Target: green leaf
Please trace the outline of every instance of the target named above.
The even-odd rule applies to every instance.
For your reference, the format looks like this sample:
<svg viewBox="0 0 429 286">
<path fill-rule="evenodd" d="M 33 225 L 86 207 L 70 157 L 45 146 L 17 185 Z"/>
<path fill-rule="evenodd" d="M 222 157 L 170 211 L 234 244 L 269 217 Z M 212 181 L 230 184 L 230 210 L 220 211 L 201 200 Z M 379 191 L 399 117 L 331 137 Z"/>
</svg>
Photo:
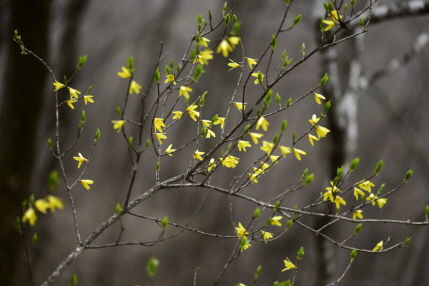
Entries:
<svg viewBox="0 0 429 286">
<path fill-rule="evenodd" d="M 297 258 L 298 260 L 302 260 L 303 256 L 305 252 L 304 253 L 304 249 L 302 246 L 297 253 Z"/>
<path fill-rule="evenodd" d="M 354 234 L 355 234 L 359 233 L 362 229 L 363 225 L 361 224 L 360 224 L 356 226 Z"/>
<path fill-rule="evenodd" d="M 259 276 L 262 270 L 262 266 L 260 265 L 256 268 L 255 274 L 255 278 L 256 280 Z"/>
<path fill-rule="evenodd" d="M 354 159 L 350 162 L 349 169 L 349 171 L 353 171 L 358 165 L 360 161 L 359 157 L 358 157 Z"/>
<path fill-rule="evenodd" d="M 50 193 L 54 191 L 60 182 L 60 179 L 58 171 L 54 170 L 49 174 L 48 179 L 48 189 Z"/>
<path fill-rule="evenodd" d="M 350 254 L 352 262 L 354 259 L 357 255 L 357 253 L 356 249 L 353 249 Z"/>
<path fill-rule="evenodd" d="M 326 84 L 326 81 L 327 83 L 329 79 L 329 75 L 326 73 L 322 78 L 320 81 L 320 85 L 322 85 Z"/>
<path fill-rule="evenodd" d="M 75 274 L 73 274 L 70 279 L 70 283 L 69 286 L 76 286 L 78 282 L 78 276 Z"/>
<path fill-rule="evenodd" d="M 101 135 L 100 130 L 101 129 L 97 128 L 96 133 L 94 135 L 94 140 L 96 143 L 99 139 Z"/>
<path fill-rule="evenodd" d="M 161 224 L 162 227 L 164 231 L 168 225 L 168 217 L 166 216 L 162 219 Z"/>
<path fill-rule="evenodd" d="M 77 64 L 77 70 L 80 70 L 81 68 L 86 62 L 88 56 L 86 55 L 82 56 L 79 58 L 78 66 Z"/>
<path fill-rule="evenodd" d="M 293 23 L 292 28 L 296 26 L 301 20 L 302 15 L 300 13 L 299 15 L 295 17 Z"/>
<path fill-rule="evenodd" d="M 378 174 L 382 169 L 384 164 L 383 160 L 380 160 L 378 163 L 374 172 L 374 175 L 378 175 Z"/>
<path fill-rule="evenodd" d="M 147 263 L 146 269 L 149 277 L 151 278 L 155 275 L 159 265 L 159 260 L 157 260 L 155 256 L 152 256 Z"/>
</svg>

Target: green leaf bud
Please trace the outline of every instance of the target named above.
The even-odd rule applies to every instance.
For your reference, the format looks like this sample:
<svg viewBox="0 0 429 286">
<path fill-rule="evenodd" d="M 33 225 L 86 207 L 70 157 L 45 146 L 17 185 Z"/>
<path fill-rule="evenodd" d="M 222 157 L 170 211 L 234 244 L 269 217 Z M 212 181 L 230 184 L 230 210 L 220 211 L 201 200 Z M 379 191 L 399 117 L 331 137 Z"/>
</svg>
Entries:
<svg viewBox="0 0 429 286">
<path fill-rule="evenodd" d="M 83 55 L 85 56 L 81 56 L 79 59 L 78 65 L 77 66 L 77 70 L 80 70 L 82 66 L 86 63 L 87 57 L 87 55 Z"/>
<path fill-rule="evenodd" d="M 86 114 L 84 110 L 82 110 L 81 119 L 81 121 L 85 122 L 86 120 Z"/>
<path fill-rule="evenodd" d="M 76 286 L 78 282 L 78 276 L 75 274 L 73 274 L 70 279 L 70 283 L 69 286 Z"/>
<path fill-rule="evenodd" d="M 358 224 L 355 229 L 354 235 L 355 234 L 359 233 L 362 229 L 363 225 L 362 224 Z"/>
<path fill-rule="evenodd" d="M 291 227 L 293 223 L 293 219 L 289 219 L 287 223 L 287 225 L 286 230 L 287 230 Z"/>
<path fill-rule="evenodd" d="M 287 121 L 285 118 L 282 122 L 280 130 L 281 135 L 286 129 L 287 127 Z"/>
<path fill-rule="evenodd" d="M 306 47 L 304 42 L 301 47 L 301 52 L 303 55 L 303 57 L 306 53 Z"/>
<path fill-rule="evenodd" d="M 262 266 L 260 265 L 256 268 L 255 274 L 255 278 L 256 280 L 259 276 L 262 270 Z"/>
<path fill-rule="evenodd" d="M 378 163 L 374 172 L 374 175 L 378 175 L 378 174 L 382 169 L 384 164 L 383 160 L 380 160 Z"/>
<path fill-rule="evenodd" d="M 286 107 L 287 109 L 290 105 L 291 107 L 292 102 L 292 98 L 289 98 L 287 102 Z"/>
<path fill-rule="evenodd" d="M 145 144 L 145 148 L 148 148 L 149 147 L 151 143 L 150 139 L 147 139 Z"/>
<path fill-rule="evenodd" d="M 92 85 L 88 87 L 86 94 L 88 94 L 92 89 Z"/>
<path fill-rule="evenodd" d="M 162 219 L 161 224 L 162 227 L 164 231 L 168 225 L 168 217 L 166 216 Z"/>
<path fill-rule="evenodd" d="M 118 217 L 119 217 L 122 210 L 122 208 L 120 204 L 118 202 L 117 205 L 115 207 L 115 211 Z"/>
<path fill-rule="evenodd" d="M 260 214 L 261 216 L 261 212 L 260 208 L 257 207 L 254 212 L 254 214 L 253 214 L 256 219 L 259 218 Z"/>
<path fill-rule="evenodd" d="M 134 64 L 134 58 L 135 57 L 131 56 L 127 59 L 127 66 L 131 73 L 133 73 L 135 71 Z"/>
<path fill-rule="evenodd" d="M 52 140 L 49 138 L 47 141 L 47 145 L 49 148 L 50 150 L 52 147 Z"/>
<path fill-rule="evenodd" d="M 147 263 L 146 269 L 147 271 L 148 276 L 151 278 L 156 274 L 157 269 L 159 265 L 159 260 L 157 260 L 155 256 L 152 256 Z"/>
<path fill-rule="evenodd" d="M 100 130 L 98 127 L 94 136 L 94 140 L 96 143 L 99 139 L 101 135 Z"/>
<path fill-rule="evenodd" d="M 156 172 L 159 172 L 160 171 L 160 167 L 161 163 L 159 160 L 156 165 Z"/>
<path fill-rule="evenodd" d="M 302 260 L 304 253 L 305 255 L 304 249 L 302 246 L 297 253 L 297 258 L 298 260 Z"/>
<path fill-rule="evenodd" d="M 195 72 L 192 80 L 195 82 L 197 82 L 198 78 L 204 73 L 203 67 L 202 65 L 198 65 L 196 69 L 195 68 Z"/>
<path fill-rule="evenodd" d="M 383 191 L 385 187 L 385 183 L 383 183 L 380 187 L 378 191 L 377 190 L 377 195 L 381 194 Z"/>
<path fill-rule="evenodd" d="M 327 83 L 329 79 L 329 76 L 326 72 L 325 74 L 320 81 L 320 85 L 319 83 L 320 86 L 323 85 Z"/>
<path fill-rule="evenodd" d="M 121 118 L 121 109 L 118 105 L 115 109 L 115 111 L 119 118 L 120 116 Z"/>
<path fill-rule="evenodd" d="M 59 173 L 55 170 L 53 170 L 48 176 L 48 189 L 49 193 L 53 192 L 56 188 L 59 185 L 60 181 Z"/>
<path fill-rule="evenodd" d="M 34 245 L 37 241 L 38 239 L 37 233 L 34 233 L 32 237 L 32 241 Z"/>
<path fill-rule="evenodd" d="M 349 169 L 349 171 L 353 171 L 358 165 L 360 161 L 359 157 L 358 157 L 354 159 L 350 162 Z"/>
<path fill-rule="evenodd" d="M 273 143 L 276 144 L 277 144 L 277 143 L 279 139 L 279 134 L 278 133 L 274 136 Z"/>
<path fill-rule="evenodd" d="M 275 98 L 279 106 L 281 107 L 281 96 L 277 93 L 276 92 L 276 97 Z"/>
<path fill-rule="evenodd" d="M 402 245 L 406 245 L 410 243 L 411 239 L 411 237 L 407 238 L 402 244 Z"/>
<path fill-rule="evenodd" d="M 408 170 L 406 174 L 406 178 L 404 179 L 403 183 L 407 183 L 407 182 L 411 177 L 413 174 L 413 170 L 409 169 L 411 170 Z"/>
<path fill-rule="evenodd" d="M 301 20 L 302 15 L 300 13 L 299 15 L 295 17 L 292 25 L 292 28 L 296 26 Z"/>
<path fill-rule="evenodd" d="M 357 253 L 356 249 L 353 249 L 350 254 L 351 260 L 352 262 L 357 255 Z"/>
<path fill-rule="evenodd" d="M 161 75 L 160 74 L 160 73 L 158 66 L 154 74 L 154 78 L 157 84 L 161 83 L 160 82 Z"/>
<path fill-rule="evenodd" d="M 273 209 L 274 212 L 277 212 L 279 207 L 280 207 L 280 203 L 282 203 L 280 201 L 276 201 L 275 204 L 274 208 Z"/>
</svg>

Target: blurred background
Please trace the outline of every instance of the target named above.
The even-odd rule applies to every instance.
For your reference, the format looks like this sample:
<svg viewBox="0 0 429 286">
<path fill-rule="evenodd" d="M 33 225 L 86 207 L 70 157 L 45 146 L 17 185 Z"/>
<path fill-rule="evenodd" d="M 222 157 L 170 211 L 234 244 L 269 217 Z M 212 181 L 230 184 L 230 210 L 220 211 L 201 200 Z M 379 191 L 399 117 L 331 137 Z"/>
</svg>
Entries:
<svg viewBox="0 0 429 286">
<path fill-rule="evenodd" d="M 87 120 L 81 139 L 64 160 L 69 181 L 74 181 L 80 174 L 72 157 L 79 153 L 88 154 L 97 128 L 101 129 L 101 136 L 84 177 L 96 181 L 89 192 L 77 185 L 73 190 L 81 234 L 84 238 L 112 215 L 116 204 L 123 203 L 130 179 L 131 168 L 127 145 L 112 127 L 111 120 L 116 120 L 115 107 L 123 105 L 127 82 L 116 75 L 129 56 L 134 55 L 137 69 L 134 79 L 145 88 L 152 77 L 162 41 L 165 58 L 159 68 L 164 79 L 164 66 L 172 60 L 180 62 L 196 30 L 198 13 L 208 20 L 208 11 L 212 12 L 214 24 L 222 19 L 221 11 L 224 1 L 203 0 L 163 1 L 71 1 L 22 1 L 0 0 L 0 11 L 0 215 L 0 285 L 30 285 L 22 239 L 15 226 L 15 218 L 22 215 L 22 201 L 33 193 L 37 199 L 46 196 L 48 174 L 59 167 L 46 145 L 47 138 L 55 138 L 55 106 L 52 79 L 44 66 L 32 56 L 21 56 L 19 46 L 12 41 L 13 31 L 17 28 L 26 47 L 46 61 L 59 81 L 73 74 L 80 55 L 88 55 L 87 63 L 70 85 L 83 92 L 92 84 L 95 103 L 85 106 L 82 101 L 75 103 L 75 109 L 60 108 L 61 146 L 66 149 L 75 139 L 82 109 L 86 110 Z M 425 144 L 429 140 L 428 83 L 429 50 L 426 45 L 413 53 L 413 45 L 429 31 L 428 2 L 425 8 L 407 17 L 395 17 L 371 23 L 368 32 L 358 39 L 343 43 L 314 56 L 285 77 L 275 88 L 285 103 L 288 98 L 297 99 L 317 85 L 324 73 L 330 72 L 332 82 L 319 91 L 334 103 L 323 125 L 331 129 L 331 133 L 312 147 L 306 141 L 297 145 L 308 152 L 300 162 L 290 155 L 257 184 L 249 186 L 243 193 L 266 201 L 297 183 L 305 167 L 315 174 L 315 181 L 303 190 L 291 194 L 283 203 L 288 207 L 309 205 L 328 186 L 336 169 L 358 156 L 361 164 L 344 185 L 348 186 L 371 175 L 378 161 L 384 159 L 385 166 L 381 174 L 372 180 L 377 187 L 386 182 L 386 193 L 400 184 L 409 168 L 414 170 L 414 176 L 404 188 L 390 197 L 384 208 L 366 207 L 364 217 L 424 221 L 424 206 L 428 203 L 429 155 Z M 190 285 L 198 266 L 197 285 L 212 285 L 237 243 L 236 239 L 222 239 L 186 232 L 175 238 L 151 247 L 127 246 L 85 251 L 53 284 L 66 286 L 72 274 L 78 274 L 80 285 L 145 285 L 150 283 L 144 267 L 153 254 L 161 261 L 155 284 Z M 219 285 L 251 284 L 256 266 L 262 265 L 262 273 L 256 285 L 267 285 L 292 278 L 292 273 L 282 272 L 285 257 L 294 259 L 300 246 L 306 250 L 296 281 L 296 285 L 324 285 L 339 278 L 348 264 L 350 251 L 336 248 L 295 224 L 289 231 L 272 243 L 255 243 L 228 267 Z M 347 243 L 351 246 L 371 249 L 381 240 L 391 239 L 387 247 L 412 236 L 410 247 L 382 254 L 360 254 L 342 281 L 346 285 L 428 285 L 427 261 L 429 232 L 427 228 L 388 224 L 368 224 L 360 234 Z M 65 185 L 61 183 L 54 194 L 64 199 L 65 209 L 53 215 L 40 216 L 36 226 L 29 229 L 29 237 L 36 231 L 40 239 L 34 247 L 33 264 L 35 283 L 40 285 L 77 245 Z M 234 7 L 242 27 L 240 33 L 247 58 L 259 58 L 277 29 L 285 10 L 284 0 L 242 1 L 228 1 L 228 7 Z M 303 42 L 309 51 L 318 46 L 321 35 L 316 26 L 323 14 L 322 1 L 295 1 L 286 22 L 290 24 L 295 16 L 302 14 L 301 24 L 280 36 L 275 56 L 277 61 L 285 48 L 294 63 L 302 57 L 300 49 Z M 239 70 L 227 71 L 228 58 L 215 53 L 215 58 L 205 69 L 206 73 L 193 87 L 192 97 L 209 90 L 202 118 L 209 119 L 215 114 L 224 115 L 238 79 Z M 168 216 L 170 221 L 185 224 L 202 202 L 207 190 L 182 188 L 161 191 L 134 209 L 136 213 L 159 218 Z M 208 195 L 200 213 L 190 226 L 211 233 L 233 235 L 234 229 L 229 212 L 230 202 L 234 207 L 234 221 L 248 222 L 256 206 L 212 191 Z M 281 145 L 290 146 L 292 131 L 302 135 L 310 126 L 307 119 L 323 110 L 310 96 L 285 112 L 269 118 L 270 129 L 265 138 L 269 141 L 279 128 L 281 120 L 287 119 L 289 124 Z M 123 220 L 125 230 L 121 241 L 144 241 L 156 239 L 161 228 L 153 222 L 127 216 Z M 132 199 L 153 186 L 156 158 L 147 152 L 140 167 Z M 163 160 L 161 180 L 186 172 L 192 147 Z M 220 168 L 213 179 L 220 186 L 228 187 L 233 177 L 239 174 L 256 159 L 236 151 L 233 155 L 242 158 L 239 169 Z M 183 143 L 194 135 L 193 120 L 185 118 L 170 131 L 164 145 Z M 325 232 L 341 242 L 353 232 L 356 224 L 340 223 Z M 95 241 L 94 246 L 116 241 L 121 227 L 113 225 Z M 361 74 L 358 88 L 350 92 L 351 64 L 358 64 Z M 401 7 L 426 1 L 384 0 L 377 4 Z M 137 97 L 130 99 L 127 118 L 138 114 L 140 106 Z M 322 222 L 308 216 L 302 220 L 316 229 Z M 218 141 L 207 139 L 198 147 L 207 151 Z M 252 85 L 247 92 L 250 99 L 259 95 L 261 90 Z M 355 118 L 355 136 L 346 133 L 351 124 L 346 118 Z M 221 38 L 221 30 L 207 36 L 214 44 Z M 232 110 L 227 130 L 239 115 L 237 110 Z M 237 50 L 229 56 L 236 62 L 241 61 L 241 53 Z M 338 67 L 337 76 L 331 74 L 332 62 Z M 352 92 L 352 105 L 343 99 Z M 398 68 L 389 64 L 395 57 Z M 338 39 L 352 30 L 339 33 Z M 155 97 L 152 89 L 148 102 Z M 271 214 L 264 213 L 262 222 Z"/>
</svg>

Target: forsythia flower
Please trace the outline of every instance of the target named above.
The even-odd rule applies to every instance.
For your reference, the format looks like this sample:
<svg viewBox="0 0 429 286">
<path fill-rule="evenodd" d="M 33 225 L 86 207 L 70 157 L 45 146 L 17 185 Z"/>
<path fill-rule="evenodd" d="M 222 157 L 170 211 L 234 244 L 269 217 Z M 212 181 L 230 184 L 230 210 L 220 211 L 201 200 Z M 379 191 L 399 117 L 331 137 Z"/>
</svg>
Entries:
<svg viewBox="0 0 429 286">
<path fill-rule="evenodd" d="M 266 245 L 267 241 L 267 240 L 273 237 L 273 233 L 262 231 L 261 232 L 262 236 Z"/>
<path fill-rule="evenodd" d="M 80 180 L 81 183 L 88 191 L 90 188 L 89 184 L 93 184 L 94 182 L 91 180 Z"/>
<path fill-rule="evenodd" d="M 354 195 L 357 201 L 358 199 L 359 201 L 359 196 L 364 196 L 365 194 L 364 192 L 359 189 L 355 187 L 354 190 Z"/>
<path fill-rule="evenodd" d="M 163 139 L 167 139 L 167 136 L 164 135 L 167 133 L 154 133 L 154 134 L 158 140 L 161 145 L 162 143 L 161 139 L 162 140 Z"/>
<path fill-rule="evenodd" d="M 201 51 L 195 58 L 193 62 L 195 64 L 197 62 L 204 65 L 204 64 L 208 65 L 208 60 L 213 59 L 213 54 L 212 56 L 213 51 L 209 50 L 204 50 L 206 51 Z"/>
<path fill-rule="evenodd" d="M 133 80 L 130 85 L 129 92 L 129 94 L 133 94 L 134 93 L 139 94 L 142 87 L 136 82 Z"/>
<path fill-rule="evenodd" d="M 222 159 L 222 157 L 220 160 L 223 166 L 224 166 L 228 168 L 235 168 L 236 166 L 239 162 L 239 158 L 229 155 L 227 157 Z"/>
<path fill-rule="evenodd" d="M 196 111 L 193 111 L 199 106 L 195 105 L 190 105 L 190 106 L 186 108 L 186 110 L 190 117 L 195 121 L 197 121 L 196 117 L 200 117 L 200 113 Z"/>
<path fill-rule="evenodd" d="M 84 98 L 85 105 L 87 105 L 88 102 L 93 103 L 94 103 L 94 100 L 91 98 L 94 96 L 90 95 L 85 95 Z"/>
<path fill-rule="evenodd" d="M 246 106 L 246 103 L 238 102 L 233 102 L 234 104 L 240 112 L 244 112 L 242 111 L 245 110 Z"/>
<path fill-rule="evenodd" d="M 320 120 L 320 118 L 316 118 L 318 117 L 314 114 L 313 114 L 311 119 L 309 121 L 313 126 L 317 125 L 317 124 Z"/>
<path fill-rule="evenodd" d="M 278 160 L 280 157 L 281 156 L 271 155 L 269 156 L 271 161 L 276 164 L 278 163 Z"/>
<path fill-rule="evenodd" d="M 280 221 L 282 218 L 282 216 L 275 216 L 271 218 L 271 225 L 282 226 L 282 223 Z"/>
<path fill-rule="evenodd" d="M 179 90 L 179 96 L 183 96 L 182 95 L 187 99 L 189 99 L 190 95 L 189 97 L 189 92 L 192 92 L 193 91 L 192 88 L 191 88 L 187 86 L 181 86 Z"/>
<path fill-rule="evenodd" d="M 265 171 L 262 173 L 266 173 L 264 172 L 269 169 L 270 165 L 266 163 L 262 162 L 260 162 L 262 170 Z"/>
<path fill-rule="evenodd" d="M 341 197 L 337 195 L 335 198 L 335 200 L 336 208 L 338 209 L 340 208 L 340 204 L 346 205 L 346 204 L 345 200 L 341 198 Z"/>
<path fill-rule="evenodd" d="M 30 207 L 24 214 L 22 218 L 22 222 L 25 223 L 27 220 L 31 226 L 34 226 L 37 219 L 36 213 L 34 209 Z"/>
<path fill-rule="evenodd" d="M 202 155 L 206 152 L 201 152 L 197 150 L 196 150 L 194 154 L 194 159 L 204 160 L 203 159 L 201 156 Z"/>
<path fill-rule="evenodd" d="M 382 250 L 384 245 L 383 241 L 380 241 L 374 248 L 373 250 L 374 252 L 378 250 Z"/>
<path fill-rule="evenodd" d="M 258 139 L 264 136 L 263 134 L 258 133 L 254 133 L 250 132 L 249 134 L 254 143 L 254 144 L 258 144 Z"/>
<path fill-rule="evenodd" d="M 208 169 L 208 170 L 210 173 L 211 169 L 217 166 L 214 162 L 215 162 L 214 158 L 211 158 L 207 169 Z"/>
<path fill-rule="evenodd" d="M 202 122 L 203 126 L 208 127 L 212 126 L 211 125 L 211 120 L 201 120 L 201 124 Z"/>
<path fill-rule="evenodd" d="M 239 44 L 240 40 L 240 38 L 235 36 L 232 36 L 228 38 L 228 40 L 232 47 L 235 48 L 235 46 Z"/>
<path fill-rule="evenodd" d="M 372 192 L 371 187 L 374 187 L 375 186 L 372 182 L 368 181 L 362 181 L 358 183 L 357 186 L 362 189 L 369 192 L 370 193 Z"/>
<path fill-rule="evenodd" d="M 206 38 L 202 37 L 200 39 L 200 45 L 203 46 L 208 47 L 208 42 L 210 42 L 210 40 Z"/>
<path fill-rule="evenodd" d="M 269 130 L 268 129 L 269 123 L 265 118 L 266 117 L 262 116 L 258 119 L 256 126 L 256 130 L 260 130 L 259 129 L 262 125 L 262 129 L 265 131 Z"/>
<path fill-rule="evenodd" d="M 291 262 L 289 258 L 286 258 L 286 260 L 284 260 L 284 263 L 286 268 L 282 270 L 282 272 L 285 271 L 293 269 L 296 269 L 296 266 Z"/>
<path fill-rule="evenodd" d="M 47 208 L 48 210 L 50 208 L 50 204 L 45 200 L 43 199 L 39 199 L 34 202 L 34 206 L 41 212 L 45 214 L 47 213 Z"/>
<path fill-rule="evenodd" d="M 306 152 L 302 150 L 294 148 L 292 148 L 297 159 L 300 160 L 301 160 L 300 154 L 301 155 L 306 155 Z"/>
<path fill-rule="evenodd" d="M 171 119 L 180 119 L 182 116 L 183 112 L 179 111 L 175 111 L 171 112 L 176 115 Z"/>
<path fill-rule="evenodd" d="M 207 128 L 207 131 L 206 138 L 215 137 L 216 137 L 215 133 L 211 130 Z"/>
<path fill-rule="evenodd" d="M 232 68 L 228 71 L 230 71 L 235 68 L 240 67 L 241 67 L 241 65 L 235 62 L 230 59 L 228 59 L 232 62 L 227 64 L 229 65 L 227 66 L 229 66 Z"/>
<path fill-rule="evenodd" d="M 218 118 L 214 123 L 214 125 L 218 125 L 221 124 L 221 129 L 225 128 L 224 127 L 226 118 L 222 117 L 218 117 Z"/>
<path fill-rule="evenodd" d="M 130 78 L 132 74 L 131 73 L 129 69 L 125 67 L 121 67 L 122 71 L 123 72 L 118 72 L 117 75 L 122 78 Z"/>
<path fill-rule="evenodd" d="M 326 201 L 329 199 L 332 202 L 334 202 L 334 199 L 333 194 L 331 190 L 328 191 L 323 194 L 323 200 Z"/>
<path fill-rule="evenodd" d="M 255 175 L 265 174 L 263 173 L 265 173 L 264 169 L 260 169 L 256 167 L 252 167 Z M 265 164 L 265 163 L 260 162 L 261 164 Z M 270 166 L 267 164 L 265 165 L 267 165 Z"/>
<path fill-rule="evenodd" d="M 378 196 L 375 195 L 371 193 L 366 199 L 366 200 L 371 201 L 373 201 L 370 203 L 374 206 L 377 203 L 380 208 L 382 208 L 387 201 L 387 199 L 381 198 L 383 199 L 379 199 Z"/>
<path fill-rule="evenodd" d="M 339 24 L 339 20 L 343 18 L 343 16 L 339 16 L 337 10 L 333 10 L 327 15 L 329 16 L 331 20 L 322 20 L 323 23 L 327 25 L 324 29 L 324 31 L 327 31 L 334 27 L 338 22 Z"/>
<path fill-rule="evenodd" d="M 168 83 L 168 82 L 172 81 L 174 85 L 176 85 L 175 76 L 172 74 L 168 75 L 166 75 L 166 79 L 164 83 Z"/>
<path fill-rule="evenodd" d="M 308 137 L 310 142 L 313 147 L 314 145 L 313 139 L 314 140 L 319 141 L 319 138 L 311 134 L 308 134 Z"/>
<path fill-rule="evenodd" d="M 227 40 L 224 39 L 219 45 L 216 51 L 218 53 L 222 52 L 222 54 L 224 57 L 228 57 L 229 53 L 233 51 L 233 47 L 229 44 Z"/>
<path fill-rule="evenodd" d="M 247 237 L 243 237 L 240 243 L 240 252 L 242 252 L 244 250 L 249 249 L 247 248 L 251 247 L 250 240 L 247 239 Z"/>
<path fill-rule="evenodd" d="M 77 90 L 69 87 L 68 90 L 69 88 L 70 96 L 73 97 L 78 98 L 78 94 L 80 94 L 82 93 Z"/>
<path fill-rule="evenodd" d="M 261 80 L 260 82 L 258 75 L 259 77 L 259 73 L 261 73 L 262 79 L 263 80 L 265 76 L 266 75 L 264 75 L 260 72 L 256 73 L 252 73 L 251 75 L 257 78 L 256 79 L 254 83 L 255 84 L 262 84 Z"/>
<path fill-rule="evenodd" d="M 253 183 L 251 184 L 255 183 L 259 183 L 258 182 L 259 175 L 255 174 L 253 174 L 247 173 L 248 177 L 249 175 L 249 180 Z"/>
<path fill-rule="evenodd" d="M 266 142 L 268 141 L 263 141 L 263 145 L 259 148 L 263 151 L 268 155 L 270 155 L 273 149 L 275 144 L 274 143 Z"/>
<path fill-rule="evenodd" d="M 322 95 L 317 93 L 313 93 L 314 95 L 315 101 L 319 104 L 321 104 L 321 100 L 319 99 L 327 99 Z"/>
<path fill-rule="evenodd" d="M 78 153 L 78 157 L 74 157 L 72 158 L 78 161 L 78 168 L 80 168 L 83 162 L 87 162 L 88 161 L 87 159 L 83 157 L 81 153 Z"/>
<path fill-rule="evenodd" d="M 79 100 L 71 99 L 69 100 L 67 100 L 67 104 L 73 109 L 74 109 L 73 103 L 77 102 Z"/>
<path fill-rule="evenodd" d="M 114 124 L 113 128 L 116 129 L 118 129 L 118 133 L 119 133 L 121 129 L 124 125 L 127 122 L 124 120 L 112 120 L 114 121 L 110 121 L 113 123 L 114 123 Z"/>
<path fill-rule="evenodd" d="M 282 155 L 282 156 L 286 158 L 286 155 L 290 153 L 291 153 L 292 149 L 293 148 L 282 146 L 279 145 L 278 147 Z"/>
<path fill-rule="evenodd" d="M 379 198 L 381 199 L 376 200 L 376 202 L 380 209 L 387 203 L 387 199 L 383 198 Z"/>
<path fill-rule="evenodd" d="M 251 70 L 252 68 L 253 70 L 253 65 L 256 65 L 257 64 L 257 60 L 255 59 L 245 57 L 245 60 L 246 58 L 248 64 Z"/>
<path fill-rule="evenodd" d="M 167 126 L 164 123 L 162 118 L 154 118 L 154 127 L 158 132 L 162 133 L 162 128 Z"/>
<path fill-rule="evenodd" d="M 251 147 L 251 145 L 248 141 L 244 141 L 240 140 L 238 142 L 238 147 L 239 151 L 242 151 L 242 149 L 245 153 L 246 151 L 246 147 Z"/>
<path fill-rule="evenodd" d="M 50 195 L 47 198 L 48 202 L 50 206 L 51 212 L 55 213 L 55 208 L 62 209 L 64 208 L 63 204 L 60 199 L 54 196 Z"/>
<path fill-rule="evenodd" d="M 364 211 L 360 210 L 356 210 L 353 214 L 353 219 L 357 219 L 355 218 L 357 217 L 362 219 L 363 217 L 362 212 Z"/>
<path fill-rule="evenodd" d="M 169 156 L 173 156 L 171 153 L 175 152 L 177 150 L 175 149 L 170 148 L 172 147 L 172 144 L 170 144 L 166 150 L 165 153 L 169 155 Z"/>
<path fill-rule="evenodd" d="M 339 190 L 335 185 L 334 186 L 332 180 L 331 183 L 330 181 L 331 187 L 326 187 L 326 190 L 334 192 L 340 192 L 340 188 Z"/>
<path fill-rule="evenodd" d="M 65 85 L 57 81 L 56 80 L 53 84 L 55 88 L 54 91 L 55 92 L 59 90 L 60 89 L 65 87 Z"/>
<path fill-rule="evenodd" d="M 330 131 L 330 130 L 324 127 L 320 126 L 316 126 L 316 128 L 315 126 L 316 132 L 319 138 L 326 137 L 327 133 L 331 132 Z"/>
<path fill-rule="evenodd" d="M 235 231 L 237 235 L 237 237 L 242 238 L 246 236 L 246 235 L 250 233 L 248 232 L 247 232 L 245 228 L 244 228 L 240 222 L 238 223 L 238 227 L 235 227 Z"/>
</svg>

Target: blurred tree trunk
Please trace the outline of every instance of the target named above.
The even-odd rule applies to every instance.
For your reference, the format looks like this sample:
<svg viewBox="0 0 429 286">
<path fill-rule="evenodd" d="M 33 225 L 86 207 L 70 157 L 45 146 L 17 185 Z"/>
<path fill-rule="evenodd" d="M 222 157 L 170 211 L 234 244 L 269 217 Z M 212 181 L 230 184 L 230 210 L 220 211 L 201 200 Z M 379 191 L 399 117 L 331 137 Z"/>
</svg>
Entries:
<svg viewBox="0 0 429 286">
<path fill-rule="evenodd" d="M 33 57 L 22 55 L 18 45 L 12 41 L 13 31 L 17 29 L 25 44 L 41 57 L 46 58 L 48 54 L 48 30 L 50 1 L 42 0 L 13 0 L 3 5 L 1 17 L 8 17 L 5 40 L 2 44 L 2 48 L 6 50 L 6 65 L 9 69 L 3 76 L 3 95 L 1 99 L 0 130 L 0 170 L 0 187 L 1 191 L 0 208 L 0 244 L 2 248 L 2 254 L 0 258 L 0 285 L 13 285 L 17 284 L 16 274 L 27 276 L 26 271 L 22 268 L 23 244 L 15 225 L 15 217 L 22 215 L 22 201 L 30 196 L 30 182 L 33 171 L 36 137 L 43 104 L 43 90 L 47 73 L 46 68 Z M 17 267 L 20 263 L 21 267 Z"/>
</svg>

